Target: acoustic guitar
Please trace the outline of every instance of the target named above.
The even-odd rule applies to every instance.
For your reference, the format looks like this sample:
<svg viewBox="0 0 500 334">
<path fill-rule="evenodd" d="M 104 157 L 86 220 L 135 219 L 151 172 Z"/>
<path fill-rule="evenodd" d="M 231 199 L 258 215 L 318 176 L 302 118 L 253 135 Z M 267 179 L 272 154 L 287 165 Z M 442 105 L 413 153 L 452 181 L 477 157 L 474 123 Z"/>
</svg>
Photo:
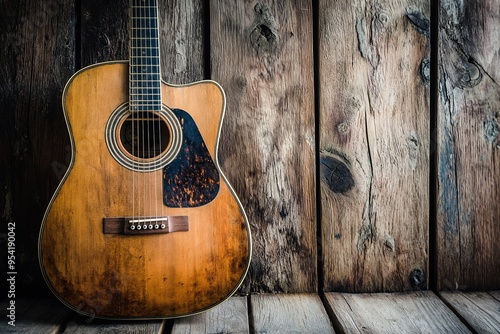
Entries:
<svg viewBox="0 0 500 334">
<path fill-rule="evenodd" d="M 130 35 L 129 60 L 106 62 L 84 68 L 71 77 L 63 92 L 63 109 L 70 137 L 72 154 L 70 166 L 49 204 L 42 223 L 39 238 L 39 261 L 43 275 L 49 287 L 62 302 L 79 313 L 90 317 L 124 319 L 169 318 L 191 315 L 210 309 L 226 300 L 238 289 L 248 271 L 251 255 L 251 239 L 249 225 L 241 204 L 222 172 L 217 159 L 221 126 L 225 108 L 225 95 L 218 83 L 211 81 L 202 81 L 186 85 L 169 85 L 161 80 L 157 0 L 130 0 Z"/>
</svg>

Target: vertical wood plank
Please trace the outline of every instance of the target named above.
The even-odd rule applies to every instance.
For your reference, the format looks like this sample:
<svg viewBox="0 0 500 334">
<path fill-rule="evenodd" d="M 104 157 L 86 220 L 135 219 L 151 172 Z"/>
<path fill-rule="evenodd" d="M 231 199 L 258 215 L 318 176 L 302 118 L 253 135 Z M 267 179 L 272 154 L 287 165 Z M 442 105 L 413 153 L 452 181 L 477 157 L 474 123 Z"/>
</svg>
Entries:
<svg viewBox="0 0 500 334">
<path fill-rule="evenodd" d="M 208 2 L 201 0 L 170 0 L 168 1 L 159 1 L 160 11 L 160 38 L 162 69 L 162 76 L 165 81 L 175 84 L 183 84 L 204 79 L 205 77 L 205 59 L 204 55 L 208 52 L 208 45 L 206 45 L 206 37 L 208 37 L 207 24 L 205 20 L 208 9 Z"/>
<path fill-rule="evenodd" d="M 319 42 L 319 116 L 322 234 L 324 289 L 328 291 L 374 292 L 379 291 L 401 291 L 426 288 L 428 275 L 429 139 L 429 1 L 386 0 L 382 1 L 331 1 L 321 0 L 319 4 L 318 30 Z"/>
<path fill-rule="evenodd" d="M 227 112 L 222 132 L 220 157 L 224 170 L 246 209 L 253 232 L 254 250 L 252 265 L 249 275 L 253 292 L 315 292 L 317 286 L 315 204 L 314 107 L 312 40 L 313 13 L 310 1 L 240 1 L 220 0 L 211 2 L 210 13 L 212 78 L 221 83 L 227 93 Z"/>
<path fill-rule="evenodd" d="M 438 289 L 494 289 L 500 286 L 499 228 L 500 216 L 500 124 L 500 76 L 499 39 L 500 1 L 462 2 L 443 0 L 440 5 L 439 44 L 438 157 L 437 194 L 438 198 L 437 231 L 437 260 Z"/>
<path fill-rule="evenodd" d="M 124 60 L 128 59 L 128 40 L 129 36 L 128 27 L 129 27 L 128 16 L 129 0 L 119 0 L 112 2 L 85 0 L 80 0 L 80 11 L 81 14 L 80 35 L 76 37 L 80 39 L 80 52 L 81 62 L 80 67 L 83 67 L 100 62 L 116 60 Z"/>
<path fill-rule="evenodd" d="M 73 1 L 65 0 L 55 0 L 39 1 L 22 0 L 0 2 L 0 103 L 0 154 L 2 161 L 0 165 L 0 215 L 3 228 L 0 232 L 7 233 L 7 222 L 15 222 L 16 261 L 14 269 L 9 269 L 19 273 L 16 280 L 17 293 L 40 293 L 46 287 L 38 270 L 37 250 L 38 232 L 45 209 L 64 171 L 69 147 L 65 147 L 67 136 L 61 105 L 61 93 L 65 82 L 74 70 L 74 10 Z M 3 243 L 0 252 L 1 258 L 6 259 L 7 246 Z"/>
<path fill-rule="evenodd" d="M 201 0 L 172 1 L 158 1 L 160 39 L 161 71 L 163 79 L 169 83 L 182 84 L 200 80 L 204 78 L 205 61 L 204 57 L 205 47 L 205 17 L 204 12 L 207 8 L 207 4 Z M 128 47 L 129 29 L 128 14 L 129 4 L 127 0 L 122 0 L 111 3 L 82 0 L 81 49 L 82 66 L 86 66 L 94 63 L 113 60 L 128 60 Z"/>
</svg>

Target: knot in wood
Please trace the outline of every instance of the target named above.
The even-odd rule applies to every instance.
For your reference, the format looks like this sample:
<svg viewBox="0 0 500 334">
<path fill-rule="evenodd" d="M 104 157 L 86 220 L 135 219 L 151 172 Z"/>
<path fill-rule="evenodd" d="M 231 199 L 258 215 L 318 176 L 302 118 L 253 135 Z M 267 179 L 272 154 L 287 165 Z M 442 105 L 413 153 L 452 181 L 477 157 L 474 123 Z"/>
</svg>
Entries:
<svg viewBox="0 0 500 334">
<path fill-rule="evenodd" d="M 431 73 L 430 66 L 430 59 L 427 57 L 423 59 L 420 65 L 419 71 L 424 83 L 426 83 L 430 82 L 430 71 Z"/>
<path fill-rule="evenodd" d="M 426 288 L 426 279 L 424 271 L 418 268 L 416 268 L 410 272 L 409 278 L 410 280 L 410 285 L 412 286 L 413 290 L 422 290 Z"/>
<path fill-rule="evenodd" d="M 275 28 L 275 21 L 273 16 L 270 11 L 269 7 L 265 4 L 257 3 L 254 8 L 256 14 L 255 27 L 250 34 L 250 38 L 251 44 L 253 48 L 260 52 L 273 52 L 276 50 L 278 43 L 278 39 L 277 34 Z"/>
<path fill-rule="evenodd" d="M 479 84 L 482 80 L 483 76 L 481 70 L 474 60 L 470 58 L 466 61 L 462 62 L 456 69 L 458 73 L 458 86 L 462 88 L 471 88 Z"/>
<path fill-rule="evenodd" d="M 253 30 L 250 36 L 252 46 L 258 51 L 273 52 L 276 48 L 277 44 L 277 40 L 276 36 L 269 27 L 264 24 L 260 24 Z"/>
<path fill-rule="evenodd" d="M 387 13 L 383 12 L 379 12 L 377 15 L 377 19 L 379 23 L 380 23 L 384 26 L 388 24 L 389 19 L 389 15 Z"/>
<path fill-rule="evenodd" d="M 336 193 L 345 193 L 354 187 L 354 180 L 351 172 L 349 168 L 345 163 L 338 159 L 334 157 L 322 154 L 320 158 L 320 172 L 322 180 L 326 183 L 331 190 Z"/>
<path fill-rule="evenodd" d="M 349 128 L 349 124 L 345 122 L 340 122 L 342 123 L 338 124 L 337 128 L 340 133 L 344 133 L 348 132 Z"/>
<path fill-rule="evenodd" d="M 417 30 L 428 38 L 430 37 L 430 21 L 423 13 L 419 12 L 413 12 L 415 13 L 410 13 L 406 15 L 410 22 L 414 25 Z"/>
<path fill-rule="evenodd" d="M 496 120 L 494 119 L 488 119 L 483 122 L 484 134 L 486 139 L 490 142 L 494 143 L 498 143 L 500 139 L 499 137 L 500 133 L 500 126 Z"/>
</svg>

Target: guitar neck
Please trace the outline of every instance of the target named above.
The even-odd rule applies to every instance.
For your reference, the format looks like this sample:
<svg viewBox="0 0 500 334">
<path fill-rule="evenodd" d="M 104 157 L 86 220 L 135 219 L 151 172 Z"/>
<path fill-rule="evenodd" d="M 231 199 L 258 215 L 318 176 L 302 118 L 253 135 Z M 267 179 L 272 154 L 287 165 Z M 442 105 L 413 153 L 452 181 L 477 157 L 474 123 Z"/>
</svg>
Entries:
<svg viewBox="0 0 500 334">
<path fill-rule="evenodd" d="M 130 0 L 130 31 L 129 54 L 129 104 L 131 112 L 144 111 L 157 111 L 161 110 L 161 95 L 160 88 L 161 84 L 160 65 L 159 33 L 157 0 Z"/>
</svg>

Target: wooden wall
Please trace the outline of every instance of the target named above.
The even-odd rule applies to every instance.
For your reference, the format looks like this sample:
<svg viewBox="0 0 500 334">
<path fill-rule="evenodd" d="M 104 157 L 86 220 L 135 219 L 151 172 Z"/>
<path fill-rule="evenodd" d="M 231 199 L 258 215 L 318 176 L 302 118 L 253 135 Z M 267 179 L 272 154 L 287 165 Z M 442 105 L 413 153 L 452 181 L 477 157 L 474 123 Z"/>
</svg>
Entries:
<svg viewBox="0 0 500 334">
<path fill-rule="evenodd" d="M 220 162 L 244 205 L 253 231 L 254 255 L 248 278 L 239 292 L 400 291 L 416 289 L 500 289 L 500 124 L 500 0 L 462 1 L 385 0 L 295 1 L 161 0 L 162 76 L 170 83 L 182 83 L 211 78 L 221 83 L 227 93 L 227 114 L 221 139 Z M 127 58 L 127 0 L 113 2 L 82 0 L 0 0 L 0 170 L 1 254 L 6 253 L 7 222 L 16 222 L 16 265 L 20 294 L 46 291 L 38 269 L 37 256 L 38 231 L 44 210 L 69 162 L 69 144 L 60 101 L 65 82 L 78 69 L 97 62 Z M 1 255 L 0 262 L 5 269 L 6 255 Z"/>
</svg>

